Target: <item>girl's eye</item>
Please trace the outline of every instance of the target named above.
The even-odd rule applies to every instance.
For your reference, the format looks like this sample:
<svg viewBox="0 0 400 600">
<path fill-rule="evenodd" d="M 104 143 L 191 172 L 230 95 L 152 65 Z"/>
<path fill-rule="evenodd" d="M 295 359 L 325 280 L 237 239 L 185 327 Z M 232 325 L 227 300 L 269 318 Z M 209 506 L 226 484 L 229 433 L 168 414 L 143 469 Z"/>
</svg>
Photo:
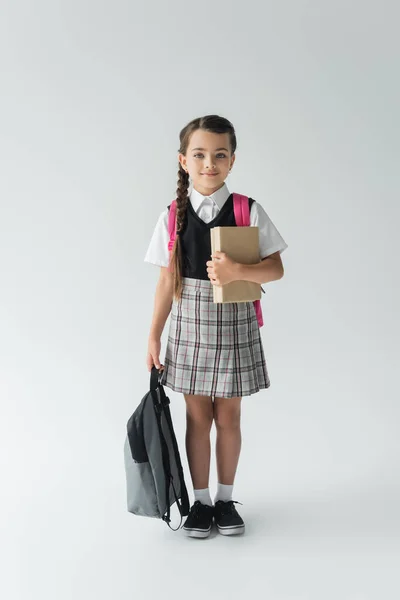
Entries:
<svg viewBox="0 0 400 600">
<path fill-rule="evenodd" d="M 226 155 L 223 153 L 219 153 L 217 156 L 221 157 L 226 158 Z M 199 153 L 195 155 L 194 154 L 194 158 L 196 158 L 200 156 L 203 157 L 203 154 Z"/>
</svg>

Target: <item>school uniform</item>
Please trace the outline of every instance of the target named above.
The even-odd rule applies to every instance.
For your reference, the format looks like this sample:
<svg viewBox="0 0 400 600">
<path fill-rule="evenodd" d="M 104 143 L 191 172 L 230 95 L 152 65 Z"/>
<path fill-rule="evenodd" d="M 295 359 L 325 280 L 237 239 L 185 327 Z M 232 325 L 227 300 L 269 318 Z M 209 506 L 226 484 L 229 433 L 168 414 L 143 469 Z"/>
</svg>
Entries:
<svg viewBox="0 0 400 600">
<path fill-rule="evenodd" d="M 258 323 L 253 302 L 229 303 L 213 303 L 213 286 L 208 277 L 206 262 L 211 259 L 210 229 L 216 226 L 236 226 L 233 205 L 233 197 L 225 183 L 221 188 L 209 196 L 204 196 L 193 188 L 190 193 L 181 239 L 183 255 L 183 288 L 181 301 L 173 300 L 170 316 L 170 324 L 163 371 L 159 382 L 177 392 L 216 397 L 241 397 L 251 395 L 270 386 L 270 382 Z M 264 258 L 277 251 L 281 253 L 287 248 L 287 244 L 261 205 L 249 197 L 250 211 L 250 225 L 259 227 L 260 259 Z M 155 265 L 167 267 L 169 262 L 168 206 L 160 215 L 155 228 L 144 260 Z"/>
</svg>

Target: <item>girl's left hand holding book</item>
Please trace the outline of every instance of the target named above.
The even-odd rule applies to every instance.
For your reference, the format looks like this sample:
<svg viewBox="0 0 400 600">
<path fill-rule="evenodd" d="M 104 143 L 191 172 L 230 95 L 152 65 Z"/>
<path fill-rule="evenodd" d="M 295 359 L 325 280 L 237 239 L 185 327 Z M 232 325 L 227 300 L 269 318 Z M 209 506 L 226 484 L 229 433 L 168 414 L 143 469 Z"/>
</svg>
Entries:
<svg viewBox="0 0 400 600">
<path fill-rule="evenodd" d="M 238 268 L 238 263 L 230 258 L 225 252 L 217 251 L 210 256 L 214 259 L 206 262 L 208 277 L 213 285 L 225 285 L 237 280 Z"/>
</svg>

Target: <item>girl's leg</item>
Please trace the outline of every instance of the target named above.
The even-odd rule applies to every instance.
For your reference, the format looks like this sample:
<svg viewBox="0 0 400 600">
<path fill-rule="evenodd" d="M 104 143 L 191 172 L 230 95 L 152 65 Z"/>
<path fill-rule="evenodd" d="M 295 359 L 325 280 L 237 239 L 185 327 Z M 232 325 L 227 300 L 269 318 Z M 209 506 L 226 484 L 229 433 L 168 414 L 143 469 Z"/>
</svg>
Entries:
<svg viewBox="0 0 400 600">
<path fill-rule="evenodd" d="M 240 454 L 242 437 L 241 439 L 240 417 L 241 415 L 241 397 L 229 398 L 221 398 L 215 397 L 214 402 L 214 417 L 217 435 L 216 440 L 216 453 L 218 480 L 219 484 L 229 485 L 233 485 Z"/>
<path fill-rule="evenodd" d="M 229 398 L 215 398 L 214 402 L 214 417 L 217 433 L 216 447 L 218 480 L 219 484 L 214 507 L 214 519 L 219 533 L 229 536 L 244 533 L 245 525 L 243 520 L 236 510 L 232 496 L 233 485 L 241 448 L 241 438 L 240 419 L 241 397 Z"/>
<path fill-rule="evenodd" d="M 186 437 L 186 450 L 191 477 L 194 489 L 198 490 L 208 488 L 209 484 L 210 460 L 211 447 L 210 444 L 210 432 L 213 420 L 213 407 L 212 398 L 207 396 L 192 395 L 184 394 L 186 405 L 186 418 L 187 422 Z"/>
</svg>

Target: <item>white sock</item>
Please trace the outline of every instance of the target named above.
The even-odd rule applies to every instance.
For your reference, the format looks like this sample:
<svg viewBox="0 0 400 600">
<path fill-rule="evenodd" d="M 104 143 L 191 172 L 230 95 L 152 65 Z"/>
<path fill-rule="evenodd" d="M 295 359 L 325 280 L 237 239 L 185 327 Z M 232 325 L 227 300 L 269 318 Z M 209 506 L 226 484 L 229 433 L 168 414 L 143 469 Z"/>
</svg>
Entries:
<svg viewBox="0 0 400 600">
<path fill-rule="evenodd" d="M 209 488 L 205 488 L 205 489 L 196 490 L 195 488 L 194 493 L 195 501 L 199 500 L 202 504 L 207 504 L 205 505 L 213 506 L 213 502 L 212 502 L 209 490 Z"/>
<path fill-rule="evenodd" d="M 219 483 L 218 482 L 218 487 L 214 502 L 216 503 L 217 501 L 221 500 L 225 502 L 232 500 L 233 486 L 234 485 L 227 485 Z"/>
</svg>

